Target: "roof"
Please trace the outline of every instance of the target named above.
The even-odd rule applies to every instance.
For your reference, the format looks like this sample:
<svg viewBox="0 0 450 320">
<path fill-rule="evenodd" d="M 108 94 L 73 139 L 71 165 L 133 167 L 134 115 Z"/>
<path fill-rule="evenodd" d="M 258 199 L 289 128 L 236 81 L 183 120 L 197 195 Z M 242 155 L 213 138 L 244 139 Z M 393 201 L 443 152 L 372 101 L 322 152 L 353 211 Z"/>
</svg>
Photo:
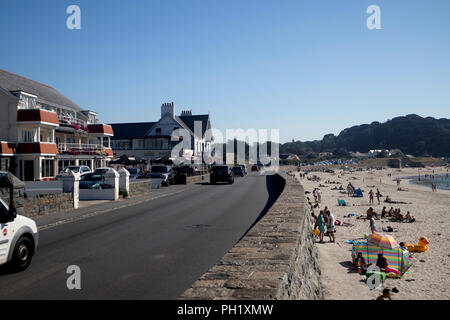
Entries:
<svg viewBox="0 0 450 320">
<path fill-rule="evenodd" d="M 189 128 L 193 133 L 194 131 L 194 123 L 199 120 L 202 124 L 202 135 L 204 135 L 205 131 L 211 127 L 208 126 L 209 124 L 210 115 L 181 115 L 177 117 L 182 120 Z"/>
<path fill-rule="evenodd" d="M 136 137 L 143 137 L 151 128 L 157 122 L 143 122 L 139 123 L 125 123 L 109 124 L 113 127 L 114 135 L 113 140 L 119 140 L 128 139 Z"/>
<path fill-rule="evenodd" d="M 114 136 L 113 140 L 119 140 L 142 137 L 146 136 L 146 135 L 157 122 L 142 122 L 138 123 L 124 123 L 110 124 L 112 127 L 114 132 Z M 180 126 L 181 124 L 184 128 L 183 124 L 190 130 L 194 133 L 194 124 L 197 120 L 202 123 L 202 136 L 206 130 L 210 128 L 210 124 L 209 123 L 210 119 L 210 115 L 183 115 L 181 116 L 176 116 L 175 119 L 178 123 L 181 120 Z"/>
<path fill-rule="evenodd" d="M 36 95 L 38 102 L 55 106 L 64 107 L 72 109 L 76 111 L 83 111 L 80 107 L 52 87 L 38 82 L 9 72 L 4 70 L 0 69 L 0 87 L 7 91 L 11 92 L 16 91 L 22 91 L 31 94 Z"/>
</svg>

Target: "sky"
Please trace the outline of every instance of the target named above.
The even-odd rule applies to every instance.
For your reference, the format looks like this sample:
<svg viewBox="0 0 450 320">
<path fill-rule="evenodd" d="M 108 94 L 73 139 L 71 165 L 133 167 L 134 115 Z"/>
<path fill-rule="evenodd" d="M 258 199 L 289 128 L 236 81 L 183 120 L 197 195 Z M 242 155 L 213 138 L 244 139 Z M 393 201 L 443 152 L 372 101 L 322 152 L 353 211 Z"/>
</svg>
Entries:
<svg viewBox="0 0 450 320">
<path fill-rule="evenodd" d="M 0 36 L 2 43 L 0 54 L 0 68 L 52 86 L 83 108 L 96 111 L 104 123 L 157 121 L 160 116 L 160 105 L 165 102 L 174 102 L 177 114 L 186 109 L 196 114 L 210 113 L 213 127 L 220 129 L 280 129 L 280 141 L 321 139 L 327 133 L 337 134 L 344 128 L 414 113 L 439 118 L 450 117 L 450 0 L 340 0 L 145 0 L 0 0 Z M 66 8 L 77 4 L 81 10 L 81 30 L 68 30 Z M 366 22 L 370 15 L 366 11 L 370 5 L 378 5 L 381 11 L 381 29 L 368 30 Z"/>
</svg>

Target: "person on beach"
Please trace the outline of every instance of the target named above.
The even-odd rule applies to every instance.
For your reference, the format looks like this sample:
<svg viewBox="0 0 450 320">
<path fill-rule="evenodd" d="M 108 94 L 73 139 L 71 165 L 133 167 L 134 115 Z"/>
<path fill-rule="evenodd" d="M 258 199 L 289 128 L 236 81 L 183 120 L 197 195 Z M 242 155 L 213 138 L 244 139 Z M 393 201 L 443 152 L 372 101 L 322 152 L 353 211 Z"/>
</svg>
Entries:
<svg viewBox="0 0 450 320">
<path fill-rule="evenodd" d="M 386 209 L 386 206 L 384 206 L 381 213 L 381 218 L 384 218 L 388 216 L 388 213 Z"/>
<path fill-rule="evenodd" d="M 358 271 L 361 274 L 365 274 L 367 270 L 368 266 L 361 252 L 358 252 L 357 256 L 354 262 L 353 263 L 355 267 Z"/>
<path fill-rule="evenodd" d="M 384 289 L 383 290 L 382 296 L 381 294 L 380 296 L 375 299 L 378 300 L 392 300 L 390 292 L 390 289 L 386 289 L 388 288 Z"/>
<path fill-rule="evenodd" d="M 369 204 L 373 204 L 374 200 L 374 194 L 372 188 L 369 192 Z"/>
<path fill-rule="evenodd" d="M 388 213 L 389 218 L 390 217 L 393 217 L 394 212 L 394 208 L 392 207 L 391 207 Z"/>
<path fill-rule="evenodd" d="M 370 219 L 370 227 L 372 234 L 373 234 L 379 231 L 376 226 L 375 219 L 374 220 L 373 215 Z"/>
<path fill-rule="evenodd" d="M 325 231 L 325 221 L 323 213 L 321 210 L 318 216 L 317 222 L 317 226 L 320 232 L 319 236 L 320 242 L 321 243 L 325 242 L 323 240 L 323 239 Z"/>
<path fill-rule="evenodd" d="M 377 187 L 376 198 L 377 196 L 378 205 L 380 205 L 380 199 L 382 195 Z"/>
<path fill-rule="evenodd" d="M 331 214 L 328 210 L 327 214 L 328 216 L 327 233 L 330 239 L 330 242 L 334 243 L 335 241 L 335 231 L 336 233 L 335 226 L 335 218 L 333 214 Z"/>
<path fill-rule="evenodd" d="M 376 266 L 380 268 L 380 271 L 385 272 L 386 272 L 386 268 L 388 268 L 388 264 L 387 259 L 382 255 L 384 254 L 379 253 L 378 256 L 377 263 L 376 261 Z"/>
<path fill-rule="evenodd" d="M 369 219 L 373 217 L 375 217 L 375 219 L 379 220 L 378 214 L 376 213 L 372 207 L 369 207 L 369 208 L 366 213 L 367 217 L 367 219 Z"/>
<path fill-rule="evenodd" d="M 318 188 L 316 192 L 317 192 L 318 203 L 322 203 L 321 202 L 322 191 L 319 189 Z"/>
<path fill-rule="evenodd" d="M 407 213 L 404 218 L 405 221 L 409 223 L 415 222 L 415 217 L 411 215 L 409 211 L 407 211 Z"/>
</svg>

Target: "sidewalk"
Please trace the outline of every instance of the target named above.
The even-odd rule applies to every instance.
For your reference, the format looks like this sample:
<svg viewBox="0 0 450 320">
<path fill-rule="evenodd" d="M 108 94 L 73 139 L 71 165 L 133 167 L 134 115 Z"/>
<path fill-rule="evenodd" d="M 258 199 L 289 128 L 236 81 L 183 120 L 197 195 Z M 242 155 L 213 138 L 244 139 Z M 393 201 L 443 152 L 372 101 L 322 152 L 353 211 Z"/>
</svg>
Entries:
<svg viewBox="0 0 450 320">
<path fill-rule="evenodd" d="M 132 206 L 146 202 L 151 201 L 155 199 L 172 195 L 188 190 L 191 185 L 175 185 L 167 188 L 154 189 L 148 194 L 114 201 L 102 200 L 80 201 L 79 208 L 71 210 L 34 217 L 33 218 L 40 230 L 44 230 L 63 224 L 80 220 L 97 215 L 119 209 Z"/>
</svg>

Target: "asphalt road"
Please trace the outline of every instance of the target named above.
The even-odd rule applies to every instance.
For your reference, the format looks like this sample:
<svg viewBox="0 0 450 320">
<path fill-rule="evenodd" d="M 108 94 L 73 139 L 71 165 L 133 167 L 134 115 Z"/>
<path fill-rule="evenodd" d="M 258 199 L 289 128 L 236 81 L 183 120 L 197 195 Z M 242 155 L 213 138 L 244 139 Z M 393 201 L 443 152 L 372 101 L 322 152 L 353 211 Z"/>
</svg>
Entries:
<svg viewBox="0 0 450 320">
<path fill-rule="evenodd" d="M 0 271 L 0 299 L 175 299 L 225 254 L 243 235 L 248 229 L 268 208 L 275 195 L 271 189 L 270 177 L 249 174 L 244 178 L 237 178 L 234 185 L 217 185 L 201 184 L 186 186 L 184 191 L 125 208 L 115 210 L 81 220 L 60 225 L 41 231 L 38 251 L 30 267 L 24 272 L 11 274 Z M 66 283 L 69 276 L 66 272 L 69 265 L 78 265 L 81 270 L 81 290 L 68 290 Z"/>
</svg>

